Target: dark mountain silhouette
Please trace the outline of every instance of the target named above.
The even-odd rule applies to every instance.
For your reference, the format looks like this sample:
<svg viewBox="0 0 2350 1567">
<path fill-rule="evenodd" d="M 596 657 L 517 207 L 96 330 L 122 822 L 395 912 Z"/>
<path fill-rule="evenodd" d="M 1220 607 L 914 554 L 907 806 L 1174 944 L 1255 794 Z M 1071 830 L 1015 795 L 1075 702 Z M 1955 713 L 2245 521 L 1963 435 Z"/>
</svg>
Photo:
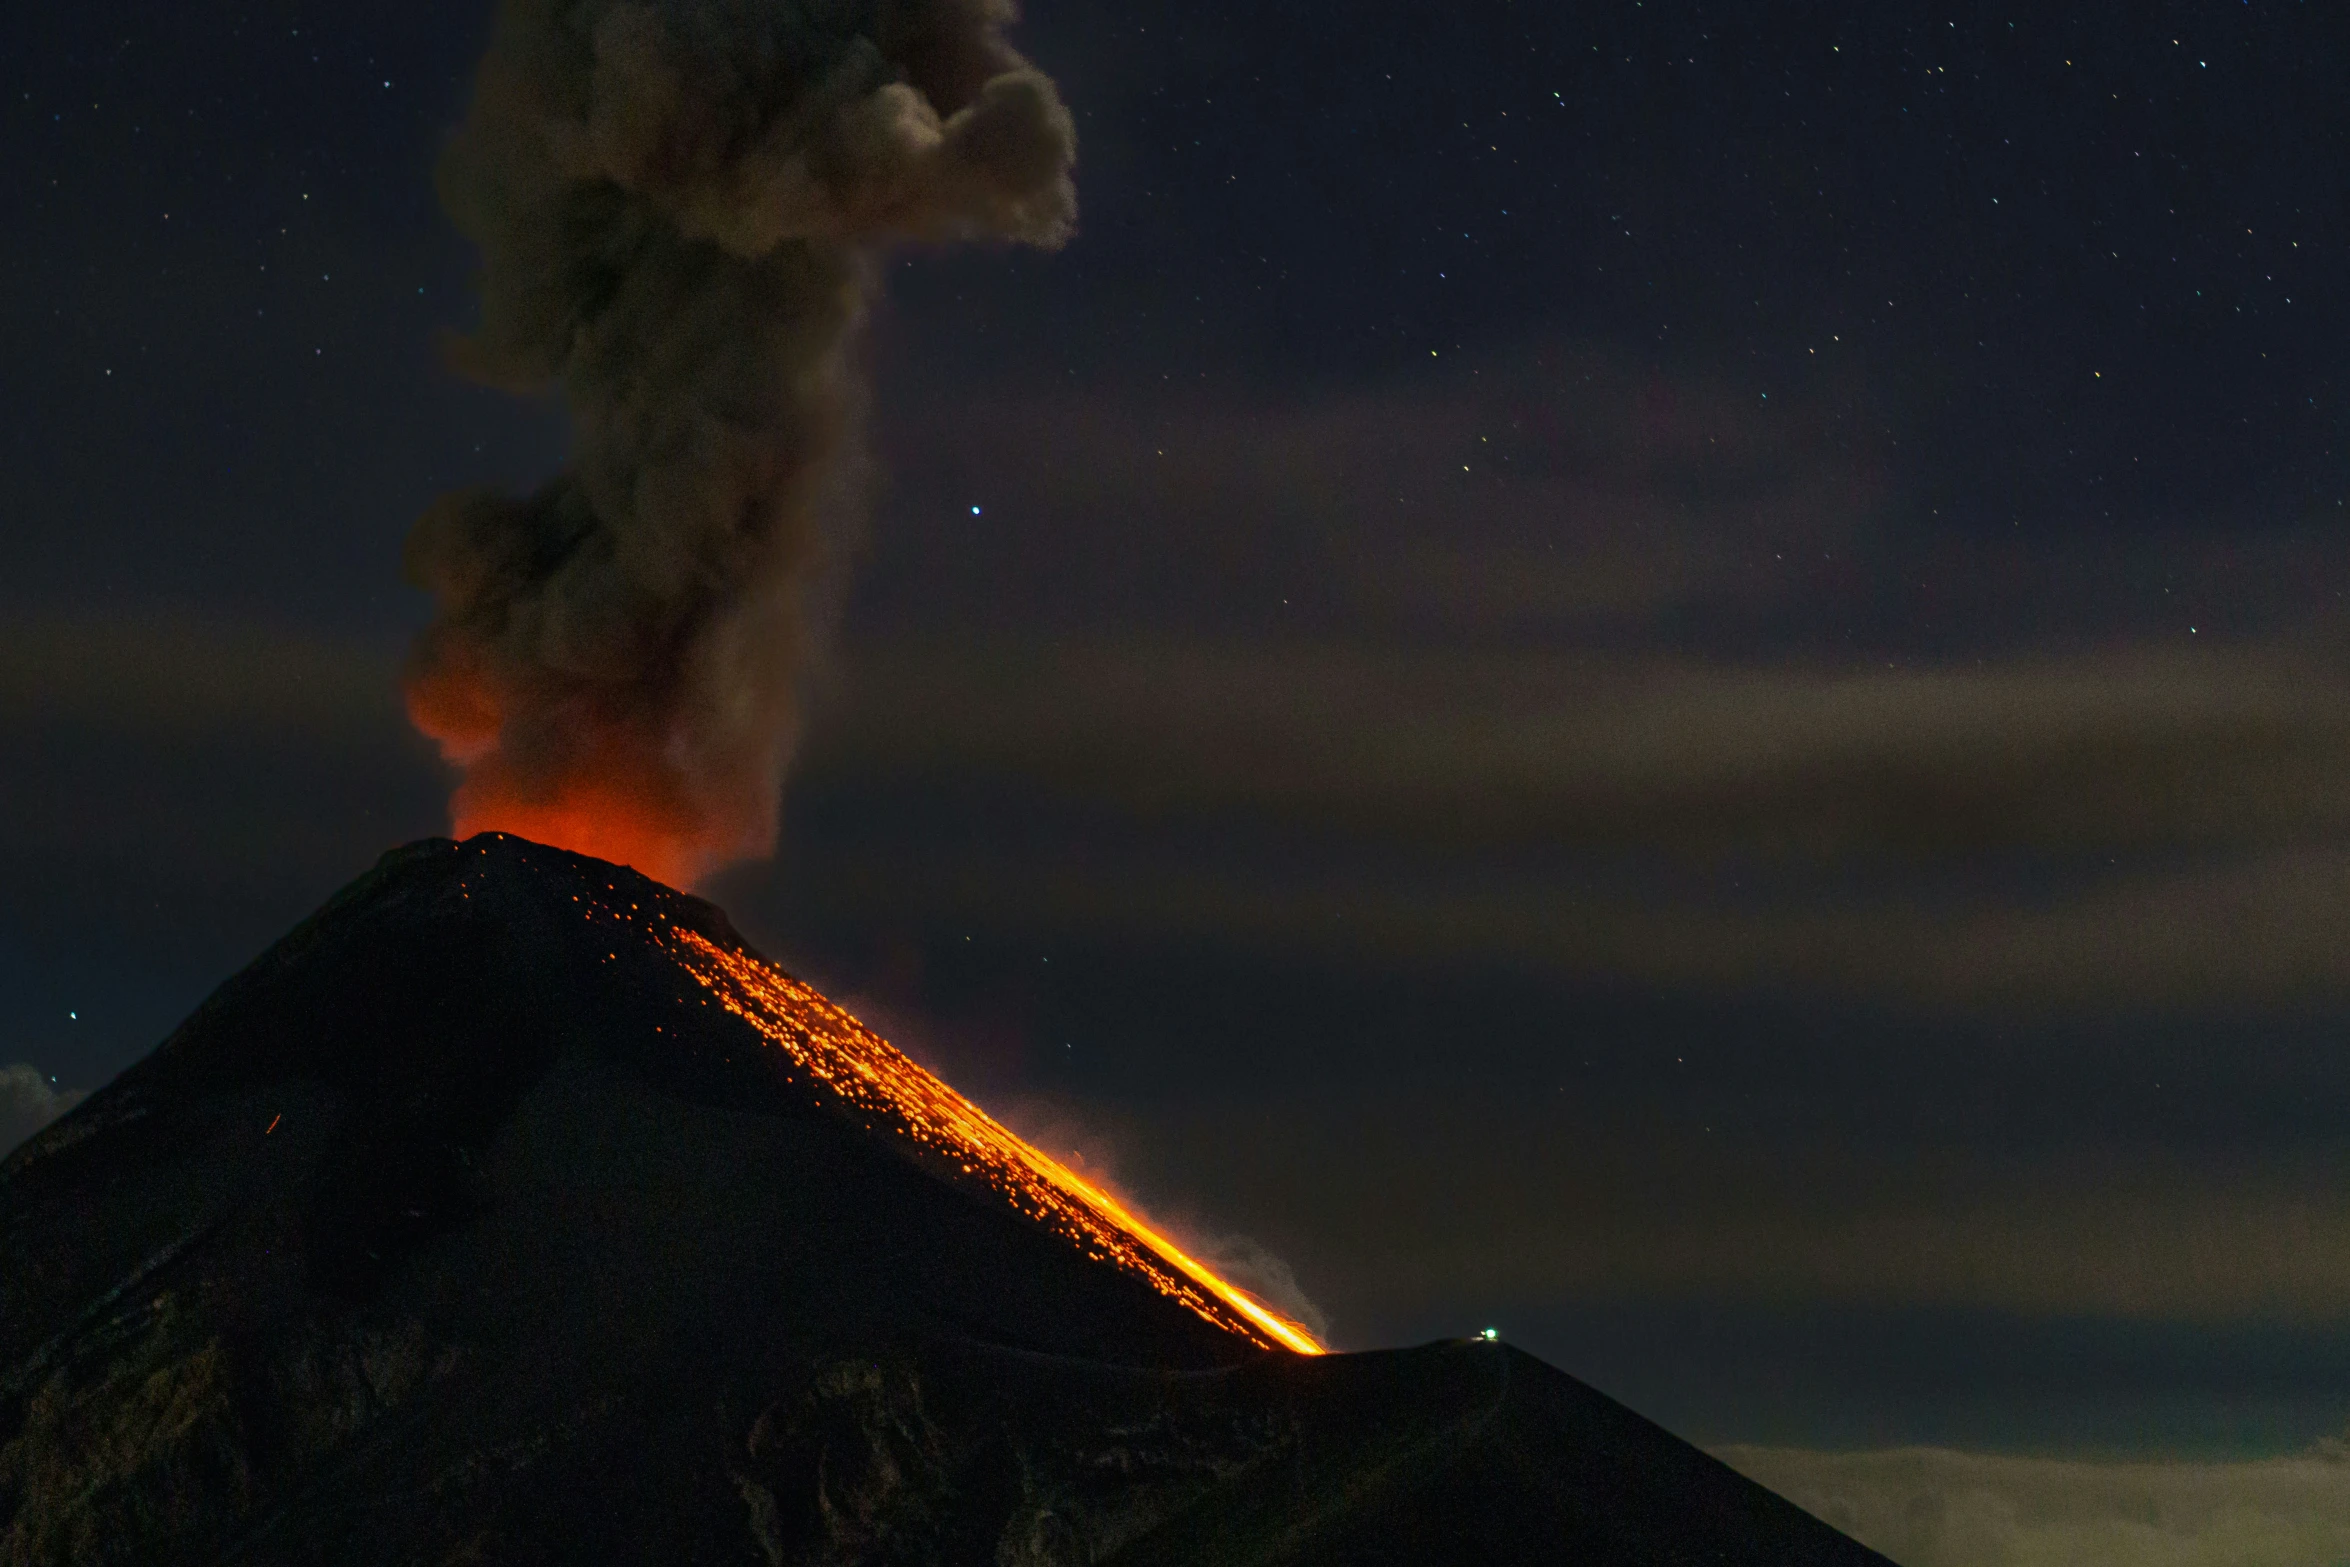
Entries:
<svg viewBox="0 0 2350 1567">
<path fill-rule="evenodd" d="M 1881 1559 L 1576 1381 L 1506 1346 L 1467 1342 L 1364 1355 L 1295 1355 L 1177 1272 L 1070 1217 L 841 1067 L 786 1049 L 792 1029 L 835 1027 L 809 992 L 776 1021 L 710 981 L 709 963 L 753 959 L 716 909 L 611 866 L 505 837 L 399 849 L 224 987 L 151 1056 L 0 1164 L 0 1567 L 58 1564 L 916 1564 L 1041 1567 L 1075 1564 L 1881 1564 Z"/>
</svg>

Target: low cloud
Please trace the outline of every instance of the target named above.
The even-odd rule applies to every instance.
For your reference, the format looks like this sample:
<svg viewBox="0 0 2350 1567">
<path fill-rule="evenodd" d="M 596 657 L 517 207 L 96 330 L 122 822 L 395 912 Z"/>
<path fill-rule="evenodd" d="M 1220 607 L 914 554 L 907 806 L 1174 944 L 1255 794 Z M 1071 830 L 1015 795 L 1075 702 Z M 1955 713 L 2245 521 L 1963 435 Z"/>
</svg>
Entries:
<svg viewBox="0 0 2350 1567">
<path fill-rule="evenodd" d="M 1803 399 L 1759 401 L 1742 378 L 1627 366 L 1564 344 L 1445 358 L 1384 381 L 1260 400 L 1234 387 L 1001 397 L 907 425 L 904 486 L 793 791 L 826 815 L 822 840 L 794 846 L 791 892 L 861 920 L 975 922 L 1044 939 L 1071 932 L 1387 964 L 1497 963 L 1577 979 L 1738 992 L 1777 990 L 1972 1013 L 2305 1007 L 2350 998 L 2350 821 L 2350 646 L 2333 588 L 2350 554 L 2331 521 L 2141 518 L 2126 531 L 2058 517 L 1990 528 L 1929 505 L 1901 419 L 1858 368 Z M 1025 836 L 943 829 L 978 817 L 1031 824 Z"/>
<path fill-rule="evenodd" d="M 1928 670 L 1713 663 L 1660 655 L 1385 651 L 1359 644 L 1080 642 L 863 648 L 809 752 L 805 789 L 853 801 L 1003 799 L 1089 823 L 1081 847 L 974 836 L 911 848 L 885 834 L 857 847 L 848 891 L 896 913 L 1258 945 L 1405 963 L 1499 962 L 1550 973 L 1698 987 L 1802 989 L 1960 1009 L 2299 1005 L 2350 997 L 2350 951 L 2333 939 L 2350 906 L 2350 659 L 2328 639 L 2179 652 L 2142 647 Z M 822 849 L 795 875 L 823 877 Z M 1280 856 L 1252 847 L 1277 832 Z"/>
<path fill-rule="evenodd" d="M 149 740 L 192 735 L 246 742 L 256 733 L 295 734 L 330 743 L 374 743 L 403 726 L 396 686 L 401 649 L 396 639 L 379 641 L 172 613 L 20 615 L 0 623 L 0 722 L 12 727 L 53 722 Z"/>
<path fill-rule="evenodd" d="M 886 376 L 930 401 L 900 410 L 891 441 L 900 497 L 872 544 L 889 615 L 922 626 L 1321 628 L 1468 647 L 1537 639 L 1653 649 L 1792 649 L 1859 658 L 1882 646 L 1968 660 L 2025 647 L 2262 636 L 2330 614 L 2350 549 L 2334 512 L 2253 519 L 2141 514 L 2119 529 L 2091 516 L 1961 517 L 1938 504 L 1927 449 L 1904 425 L 1940 418 L 1939 408 L 1903 412 L 1857 364 L 1759 400 L 1748 367 L 1632 365 L 1568 342 L 1446 356 L 1375 379 L 1256 390 L 1248 377 L 1198 385 L 1064 384 L 1011 395 L 994 359 L 977 382 Z"/>
<path fill-rule="evenodd" d="M 917 433 L 893 463 L 913 485 L 945 494 L 987 494 L 1008 522 L 931 537 L 919 509 L 902 522 L 928 558 L 927 592 L 949 606 L 977 591 L 1050 592 L 1039 612 L 1064 623 L 1075 605 L 1120 603 L 1156 620 L 1196 607 L 1229 621 L 1241 583 L 1277 581 L 1297 605 L 1332 609 L 1355 625 L 1516 631 L 1632 627 L 1681 609 L 1782 603 L 1813 589 L 1823 567 L 1842 578 L 1887 501 L 1894 447 L 1859 385 L 1831 383 L 1821 395 L 1761 404 L 1734 376 L 1664 375 L 1565 344 L 1508 355 L 1430 363 L 1380 383 L 1299 395 L 1255 396 L 1244 389 L 1005 397 L 996 366 L 985 398 L 961 392 L 908 426 Z M 1000 549 L 1008 526 L 1030 541 L 1051 537 L 1052 570 L 1007 583 L 986 558 L 961 559 L 983 537 Z M 909 543 L 881 539 L 884 555 Z"/>
<path fill-rule="evenodd" d="M 2143 650 L 1923 670 L 1714 662 L 1656 655 L 1527 652 L 1482 654 L 1330 643 L 1064 643 L 862 647 L 816 762 L 842 768 L 936 776 L 954 773 L 1153 814 L 1255 812 L 1308 828 L 1459 847 L 1496 843 L 1645 848 L 1687 858 L 1930 859 L 2000 848 L 2091 854 L 2245 846 L 2350 830 L 2350 802 L 2333 783 L 2350 764 L 2350 659 L 2331 647 L 2259 646 L 2189 654 Z"/>
<path fill-rule="evenodd" d="M 46 1126 L 72 1109 L 85 1095 L 81 1091 L 61 1089 L 35 1067 L 21 1063 L 0 1068 L 0 1158 Z"/>
<path fill-rule="evenodd" d="M 442 770 L 404 722 L 396 690 L 399 643 L 166 613 L 25 616 L 0 622 L 0 815 L 38 829 L 0 835 L 0 862 L 9 865 L 17 899 L 58 896 L 58 881 L 129 907 L 144 904 L 158 883 L 181 879 L 217 887 L 249 880 L 255 869 L 299 864 L 315 890 L 315 877 L 345 878 L 393 842 L 442 829 Z"/>
<path fill-rule="evenodd" d="M 2350 998 L 2350 811 L 2350 655 L 2330 633 L 2184 651 L 2139 645 L 1921 669 L 1540 649 L 1414 649 L 1339 638 L 870 641 L 855 646 L 812 734 L 799 794 L 855 813 L 794 851 L 791 885 L 852 918 L 975 920 L 1045 938 L 1073 930 L 1405 965 L 1499 963 L 1538 973 L 1666 986 L 1807 992 L 1971 1012 L 2311 1006 Z M 329 881 L 393 841 L 438 829 L 441 772 L 403 728 L 392 689 L 393 645 L 163 618 L 14 623 L 0 633 L 0 805 L 44 832 L 14 845 L 30 876 L 66 862 L 233 877 L 291 852 Z M 972 801 L 1011 801 L 1032 818 L 1085 824 L 1020 840 L 943 830 Z"/>
<path fill-rule="evenodd" d="M 0 919 L 31 962 L 102 965 L 105 981 L 190 1005 L 391 845 L 445 830 L 446 773 L 402 717 L 396 687 L 399 639 L 180 614 L 122 610 L 0 616 L 0 822 Z M 131 1034 L 76 1044 L 113 1053 L 143 1047 L 172 1019 L 151 1014 Z"/>
<path fill-rule="evenodd" d="M 1930 1449 L 1841 1454 L 1754 1447 L 1721 1449 L 1723 1460 L 1905 1567 L 2334 1567 L 2350 1557 L 2350 1465 L 2329 1446 L 2309 1455 L 2248 1462 L 2092 1462 L 1977 1455 Z"/>
<path fill-rule="evenodd" d="M 1985 1312 L 2033 1320 L 2106 1320 L 2213 1326 L 2248 1322 L 2342 1324 L 2350 1297 L 2350 1186 L 2336 1156 L 2196 1161 L 2151 1148 L 2034 1154 L 1901 1143 L 1872 1152 L 1823 1141 L 1804 1147 L 1696 1130 L 1627 1132 L 1578 1118 L 1576 1099 L 1533 1095 L 1508 1103 L 1448 1099 L 1408 1105 L 1295 1101 L 1164 1112 L 1128 1146 L 1150 1185 L 1189 1192 L 1207 1208 L 1265 1237 L 1296 1265 L 1338 1324 L 1413 1320 L 1462 1300 L 1534 1312 L 1569 1303 L 1681 1300 L 1734 1306 Z"/>
</svg>

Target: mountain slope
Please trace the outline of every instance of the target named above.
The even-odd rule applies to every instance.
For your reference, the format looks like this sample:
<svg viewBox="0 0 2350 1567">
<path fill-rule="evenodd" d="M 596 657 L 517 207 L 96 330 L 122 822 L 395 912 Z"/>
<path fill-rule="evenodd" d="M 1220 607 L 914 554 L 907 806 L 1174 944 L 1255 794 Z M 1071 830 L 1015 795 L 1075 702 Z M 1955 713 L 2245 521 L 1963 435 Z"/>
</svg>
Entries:
<svg viewBox="0 0 2350 1567">
<path fill-rule="evenodd" d="M 503 837 L 398 850 L 224 987 L 149 1058 L 0 1164 L 0 1563 L 876 1563 L 1869 1562 L 1876 1558 L 1576 1382 L 1498 1345 L 1326 1358 L 1277 1350 L 1279 1323 L 1184 1267 L 1177 1253 L 969 1120 L 960 1101 L 746 949 L 715 909 L 611 866 Z"/>
</svg>

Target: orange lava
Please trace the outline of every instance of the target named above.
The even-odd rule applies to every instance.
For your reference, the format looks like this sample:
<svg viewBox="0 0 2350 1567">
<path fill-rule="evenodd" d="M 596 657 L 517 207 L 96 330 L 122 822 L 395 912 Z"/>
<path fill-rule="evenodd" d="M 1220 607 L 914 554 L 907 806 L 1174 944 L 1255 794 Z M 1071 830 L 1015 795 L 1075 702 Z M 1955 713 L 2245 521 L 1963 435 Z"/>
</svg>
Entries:
<svg viewBox="0 0 2350 1567">
<path fill-rule="evenodd" d="M 620 864 L 674 887 L 691 887 L 727 856 L 712 844 L 712 823 L 691 803 L 678 768 L 667 761 L 659 739 L 583 710 L 562 727 L 562 746 L 538 745 L 516 755 L 508 729 L 510 703 L 486 674 L 444 645 L 433 667 L 412 669 L 404 689 L 409 717 L 419 731 L 438 742 L 445 759 L 466 769 L 451 802 L 452 832 L 459 840 L 493 830 Z"/>
<path fill-rule="evenodd" d="M 673 954 L 722 1006 L 742 1018 L 848 1104 L 986 1182 L 1017 1210 L 1074 1243 L 1086 1254 L 1134 1274 L 1208 1320 L 1263 1345 L 1315 1356 L 1324 1349 L 1308 1332 L 1217 1276 L 1107 1192 L 1032 1147 L 807 985 L 750 955 L 726 949 L 690 931 L 669 929 Z"/>
<path fill-rule="evenodd" d="M 710 868 L 711 857 L 677 834 L 672 814 L 647 808 L 640 801 L 621 792 L 602 793 L 573 784 L 555 798 L 540 801 L 497 789 L 497 774 L 479 766 L 456 792 L 452 805 L 453 834 L 461 840 L 482 832 L 502 832 L 623 865 L 673 887 L 692 887 Z"/>
</svg>

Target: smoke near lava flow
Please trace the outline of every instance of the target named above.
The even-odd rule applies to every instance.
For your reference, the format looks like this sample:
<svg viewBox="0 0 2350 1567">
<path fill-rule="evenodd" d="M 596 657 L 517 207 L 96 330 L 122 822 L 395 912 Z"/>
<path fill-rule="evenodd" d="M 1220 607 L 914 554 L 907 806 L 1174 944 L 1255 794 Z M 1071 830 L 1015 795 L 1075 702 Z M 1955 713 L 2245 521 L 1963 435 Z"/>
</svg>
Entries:
<svg viewBox="0 0 2350 1567">
<path fill-rule="evenodd" d="M 448 210 L 483 250 L 483 320 L 459 360 L 479 380 L 521 392 L 560 387 L 577 425 L 573 465 L 527 500 L 479 490 L 442 497 L 411 535 L 407 567 L 440 609 L 414 651 L 405 687 L 411 719 L 466 771 L 452 806 L 459 837 L 495 830 L 627 865 L 675 887 L 772 848 L 811 585 L 824 564 L 825 524 L 855 505 L 857 389 L 851 353 L 884 249 L 893 242 L 993 237 L 1057 246 L 1074 223 L 1074 127 L 1052 84 L 1002 41 L 1010 0 L 504 0 L 470 113 L 440 170 Z M 680 932 L 675 954 L 713 993 L 843 1098 L 992 1186 L 1024 1214 L 1230 1330 L 1269 1346 L 1319 1353 L 1312 1335 L 1221 1279 L 1103 1190 L 1041 1154 L 800 985 L 755 961 Z"/>
<path fill-rule="evenodd" d="M 853 1114 L 871 1118 L 989 1187 L 1019 1212 L 1062 1237 L 1096 1260 L 1133 1274 L 1209 1321 L 1266 1347 L 1313 1355 L 1324 1351 L 1310 1331 L 1222 1278 L 1100 1186 L 1037 1150 L 802 982 L 743 950 L 731 950 L 688 930 L 670 929 L 665 944 L 670 955 L 726 1010 L 748 1023 Z"/>
<path fill-rule="evenodd" d="M 496 829 L 617 861 L 677 886 L 772 848 L 783 772 L 794 735 L 811 589 L 826 565 L 826 538 L 858 501 L 856 340 L 884 250 L 896 242 L 991 238 L 1058 246 L 1074 224 L 1074 126 L 1053 85 L 1003 40 L 1009 0 L 504 0 L 468 115 L 439 171 L 447 210 L 482 250 L 482 324 L 457 350 L 465 373 L 516 393 L 560 389 L 576 424 L 574 461 L 532 497 L 469 490 L 444 497 L 418 522 L 407 547 L 408 574 L 439 601 L 405 679 L 410 717 L 465 771 L 452 808 L 459 836 Z"/>
<path fill-rule="evenodd" d="M 461 369 L 517 393 L 560 388 L 577 426 L 570 467 L 527 500 L 479 490 L 444 496 L 417 525 L 407 547 L 409 575 L 439 601 L 406 675 L 409 715 L 466 772 L 452 806 L 459 837 L 495 830 L 627 865 L 674 887 L 772 847 L 812 585 L 823 567 L 827 526 L 856 504 L 855 339 L 889 244 L 989 237 L 1058 246 L 1074 224 L 1074 126 L 1053 85 L 1002 40 L 1011 0 L 504 0 L 470 111 L 440 170 L 448 211 L 482 250 L 482 325 L 459 349 Z M 798 983 L 749 958 L 680 932 L 674 954 L 715 995 L 855 1109 L 880 1118 L 1099 1260 L 1124 1269 L 1218 1325 L 1268 1346 L 1318 1354 L 1313 1336 L 1213 1273 L 1099 1187 L 1044 1156 Z"/>
</svg>

